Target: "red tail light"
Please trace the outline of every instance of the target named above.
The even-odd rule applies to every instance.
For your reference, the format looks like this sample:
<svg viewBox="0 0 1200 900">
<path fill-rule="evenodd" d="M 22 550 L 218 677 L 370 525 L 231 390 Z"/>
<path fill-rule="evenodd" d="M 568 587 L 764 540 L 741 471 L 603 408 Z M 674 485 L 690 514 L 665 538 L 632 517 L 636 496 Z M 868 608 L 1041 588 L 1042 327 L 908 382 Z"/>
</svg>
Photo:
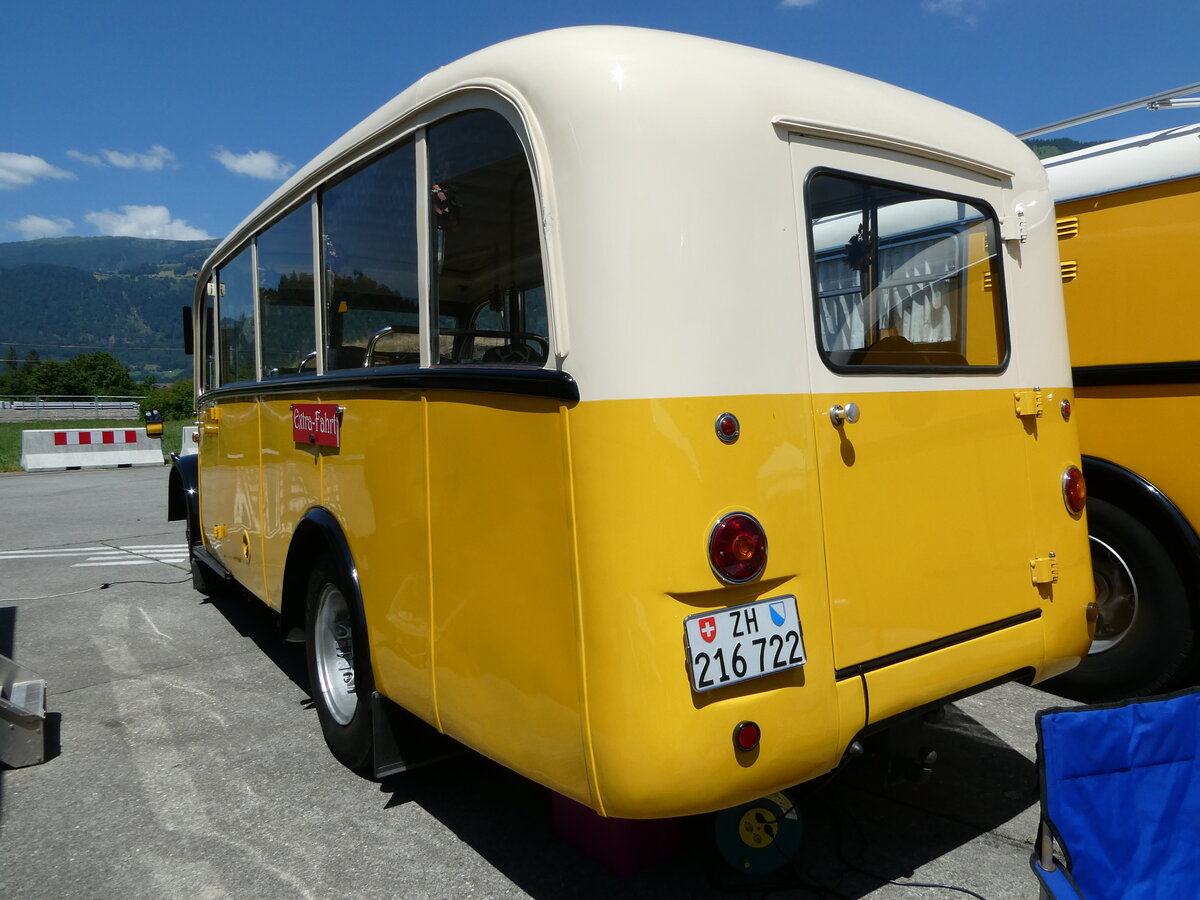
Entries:
<svg viewBox="0 0 1200 900">
<path fill-rule="evenodd" d="M 1072 515 L 1080 515 L 1085 508 L 1087 495 L 1085 479 L 1079 468 L 1075 466 L 1069 466 L 1064 472 L 1062 478 L 1062 488 L 1065 504 Z"/>
<path fill-rule="evenodd" d="M 741 721 L 734 730 L 734 744 L 736 749 L 742 752 L 748 752 L 754 750 L 759 744 L 761 737 L 761 730 L 757 723 L 750 721 Z"/>
<path fill-rule="evenodd" d="M 767 555 L 767 542 L 765 532 L 757 520 L 745 513 L 732 513 L 722 518 L 713 529 L 709 542 L 709 558 L 714 572 L 724 581 L 735 584 L 748 582 L 760 576 L 765 566 Z"/>
</svg>

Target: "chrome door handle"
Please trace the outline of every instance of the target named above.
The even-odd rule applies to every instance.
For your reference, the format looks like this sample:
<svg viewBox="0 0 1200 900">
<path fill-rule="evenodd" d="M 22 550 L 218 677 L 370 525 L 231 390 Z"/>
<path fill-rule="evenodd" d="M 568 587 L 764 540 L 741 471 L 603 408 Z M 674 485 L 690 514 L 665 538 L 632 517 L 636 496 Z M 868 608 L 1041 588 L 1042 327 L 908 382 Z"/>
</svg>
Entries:
<svg viewBox="0 0 1200 900">
<path fill-rule="evenodd" d="M 835 427 L 840 427 L 845 424 L 854 424 L 858 422 L 861 416 L 860 409 L 856 403 L 851 402 L 844 405 L 838 404 L 833 406 L 829 412 L 830 419 Z"/>
</svg>

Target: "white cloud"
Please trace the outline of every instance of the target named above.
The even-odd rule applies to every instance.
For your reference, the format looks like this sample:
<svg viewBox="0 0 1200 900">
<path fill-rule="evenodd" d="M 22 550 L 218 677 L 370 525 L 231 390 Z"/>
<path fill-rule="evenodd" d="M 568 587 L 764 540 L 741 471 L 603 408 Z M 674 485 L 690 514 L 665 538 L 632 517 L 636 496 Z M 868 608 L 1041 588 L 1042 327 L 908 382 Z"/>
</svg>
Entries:
<svg viewBox="0 0 1200 900">
<path fill-rule="evenodd" d="M 922 0 L 922 9 L 927 12 L 945 14 L 962 20 L 969 25 L 975 25 L 978 21 L 977 13 L 982 11 L 989 0 Z"/>
<path fill-rule="evenodd" d="M 206 232 L 190 225 L 184 220 L 171 218 L 168 208 L 160 205 L 154 206 L 127 205 L 122 207 L 122 212 L 118 213 L 107 210 L 86 213 L 85 218 L 97 228 L 101 235 L 167 239 L 176 240 L 199 240 L 211 238 Z"/>
<path fill-rule="evenodd" d="M 28 215 L 18 221 L 5 223 L 11 228 L 21 233 L 24 240 L 32 240 L 42 238 L 51 238 L 64 236 L 74 230 L 74 223 L 70 220 L 62 217 L 53 219 L 34 215 Z"/>
<path fill-rule="evenodd" d="M 66 155 L 76 160 L 86 164 L 99 167 L 104 166 L 104 163 L 98 156 L 86 154 L 75 149 L 67 150 Z"/>
<path fill-rule="evenodd" d="M 780 6 L 786 8 L 794 8 L 812 6 L 819 2 L 819 0 L 781 0 Z"/>
<path fill-rule="evenodd" d="M 118 168 L 135 169 L 146 171 L 160 171 L 166 166 L 174 166 L 176 157 L 174 153 L 164 146 L 155 144 L 145 153 L 123 153 L 111 150 L 101 150 L 101 153 L 110 165 Z"/>
<path fill-rule="evenodd" d="M 213 154 L 214 158 L 230 172 L 267 180 L 283 180 L 295 170 L 295 165 L 283 162 L 278 155 L 266 150 L 254 151 L 243 154 L 236 154 L 220 145 Z"/>
<path fill-rule="evenodd" d="M 0 152 L 0 189 L 14 189 L 28 186 L 37 180 L 45 178 L 60 179 L 76 179 L 75 174 L 51 165 L 40 157 L 8 152 Z"/>
</svg>

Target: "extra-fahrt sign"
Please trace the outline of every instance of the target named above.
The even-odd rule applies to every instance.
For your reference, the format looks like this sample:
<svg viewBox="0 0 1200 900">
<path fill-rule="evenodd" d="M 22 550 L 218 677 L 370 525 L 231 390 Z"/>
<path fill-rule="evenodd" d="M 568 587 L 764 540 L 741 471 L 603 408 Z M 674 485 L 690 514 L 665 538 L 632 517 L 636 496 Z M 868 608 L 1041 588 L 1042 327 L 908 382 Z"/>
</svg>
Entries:
<svg viewBox="0 0 1200 900">
<path fill-rule="evenodd" d="M 292 404 L 293 434 L 295 442 L 321 446 L 340 447 L 340 431 L 339 410 L 337 404 Z"/>
</svg>

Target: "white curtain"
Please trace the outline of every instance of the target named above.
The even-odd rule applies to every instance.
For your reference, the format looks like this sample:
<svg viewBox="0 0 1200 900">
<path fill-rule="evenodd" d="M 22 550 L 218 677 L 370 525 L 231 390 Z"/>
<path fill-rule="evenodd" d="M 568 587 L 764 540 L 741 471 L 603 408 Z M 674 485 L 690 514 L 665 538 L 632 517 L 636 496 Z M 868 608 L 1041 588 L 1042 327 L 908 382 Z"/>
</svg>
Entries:
<svg viewBox="0 0 1200 900">
<path fill-rule="evenodd" d="M 961 265 L 958 238 L 954 235 L 940 235 L 890 246 L 882 245 L 878 252 L 879 285 L 875 292 L 877 328 L 901 335 L 913 343 L 934 343 L 952 341 L 957 335 L 957 292 Z M 866 305 L 860 291 L 860 274 L 849 268 L 844 255 L 818 262 L 818 284 L 824 347 L 831 352 L 865 348 L 867 338 Z"/>
</svg>

